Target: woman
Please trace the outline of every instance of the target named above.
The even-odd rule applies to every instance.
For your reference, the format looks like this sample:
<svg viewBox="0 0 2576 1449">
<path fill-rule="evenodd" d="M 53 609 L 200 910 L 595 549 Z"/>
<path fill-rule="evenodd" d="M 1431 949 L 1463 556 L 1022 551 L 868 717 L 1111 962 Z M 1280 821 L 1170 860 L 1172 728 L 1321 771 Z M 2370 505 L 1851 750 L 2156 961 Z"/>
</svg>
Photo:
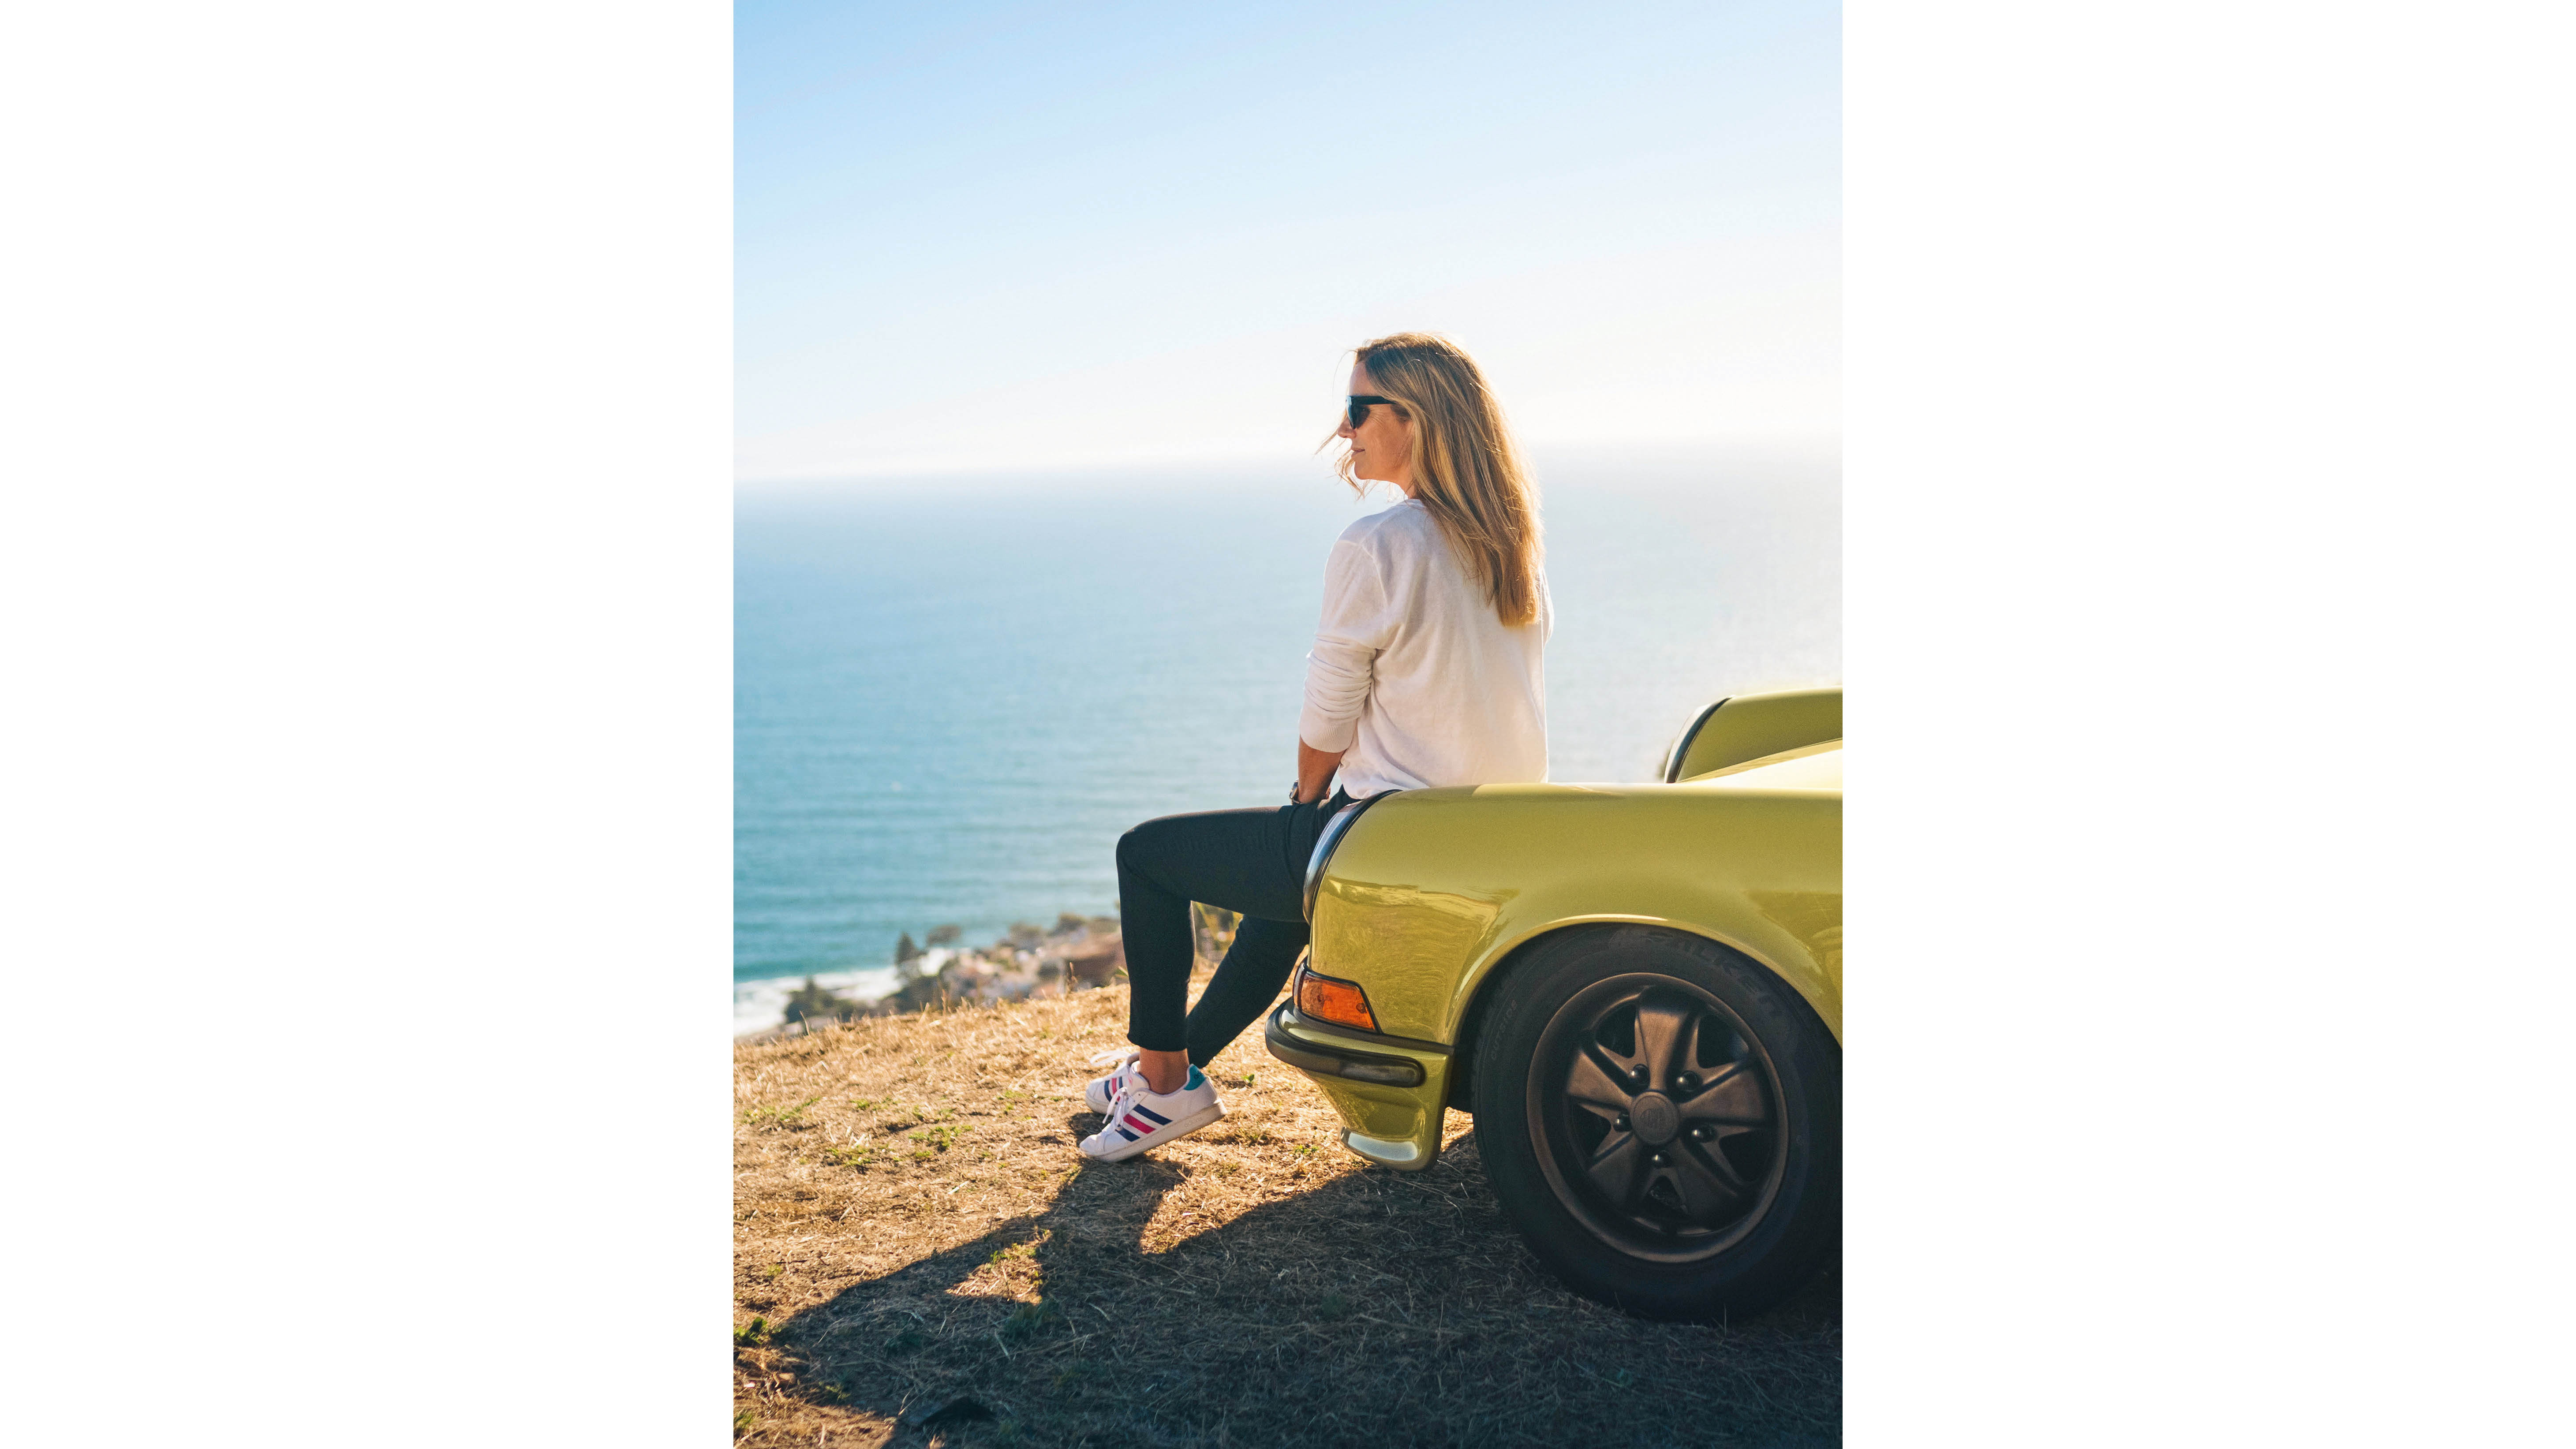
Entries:
<svg viewBox="0 0 2576 1449">
<path fill-rule="evenodd" d="M 1117 848 L 1123 934 L 1131 988 L 1130 1051 L 1089 1088 L 1089 1104 L 1109 1120 L 1080 1150 L 1103 1161 L 1128 1158 L 1218 1120 L 1226 1111 L 1201 1069 L 1274 1001 L 1308 938 L 1302 903 L 1303 872 L 1326 820 L 1349 801 L 1396 789 L 1545 780 L 1546 766 L 1542 648 L 1551 626 L 1534 493 L 1496 403 L 1470 357 L 1446 338 L 1405 332 L 1356 348 L 1337 472 L 1364 497 L 1367 482 L 1390 483 L 1404 500 L 1345 529 L 1327 562 L 1322 623 L 1309 662 L 1291 801 L 1286 807 L 1164 816 L 1126 832 Z M 1188 914 L 1192 900 L 1243 913 L 1233 944 L 1196 1006 L 1184 1016 L 1193 950 Z"/>
</svg>

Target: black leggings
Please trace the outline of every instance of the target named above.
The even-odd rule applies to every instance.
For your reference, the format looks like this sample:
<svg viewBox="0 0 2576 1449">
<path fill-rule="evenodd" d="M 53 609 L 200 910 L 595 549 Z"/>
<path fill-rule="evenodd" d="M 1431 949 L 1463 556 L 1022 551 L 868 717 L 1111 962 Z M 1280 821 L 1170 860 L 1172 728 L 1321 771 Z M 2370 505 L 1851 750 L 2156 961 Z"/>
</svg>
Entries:
<svg viewBox="0 0 2576 1449">
<path fill-rule="evenodd" d="M 1337 791 L 1330 799 L 1299 805 L 1172 815 L 1148 821 L 1123 834 L 1117 848 L 1123 944 L 1131 983 L 1130 1043 L 1153 1051 L 1187 1050 L 1192 1063 L 1204 1067 L 1273 1002 L 1309 937 L 1302 902 L 1305 870 L 1322 827 L 1350 797 Z M 1194 954 L 1188 910 L 1192 901 L 1243 913 L 1234 941 L 1198 1003 L 1184 1014 Z"/>
</svg>

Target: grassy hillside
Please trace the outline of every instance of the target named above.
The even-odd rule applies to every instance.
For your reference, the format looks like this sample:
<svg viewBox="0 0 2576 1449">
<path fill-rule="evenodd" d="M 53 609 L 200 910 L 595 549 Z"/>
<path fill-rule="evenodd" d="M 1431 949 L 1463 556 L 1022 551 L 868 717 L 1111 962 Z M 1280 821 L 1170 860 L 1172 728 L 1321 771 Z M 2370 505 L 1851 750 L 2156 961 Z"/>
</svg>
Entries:
<svg viewBox="0 0 2576 1449">
<path fill-rule="evenodd" d="M 736 1425 L 743 1443 L 786 1445 L 1587 1445 L 1825 1445 L 1839 1440 L 1840 1284 L 1831 1271 L 1785 1307 L 1734 1329 L 1645 1324 L 1565 1292 L 1522 1247 L 1490 1196 L 1468 1116 L 1451 1113 L 1449 1143 L 1433 1170 L 1407 1175 L 1367 1167 L 1337 1144 L 1335 1116 L 1312 1085 L 1262 1050 L 1257 1025 L 1213 1065 L 1232 1115 L 1219 1126 L 1124 1164 L 1085 1164 L 1073 1144 L 1098 1125 L 1080 1098 L 1089 1053 L 1123 1044 L 1126 992 L 1123 985 L 1057 999 L 859 1021 L 809 1035 L 736 1047 Z"/>
</svg>

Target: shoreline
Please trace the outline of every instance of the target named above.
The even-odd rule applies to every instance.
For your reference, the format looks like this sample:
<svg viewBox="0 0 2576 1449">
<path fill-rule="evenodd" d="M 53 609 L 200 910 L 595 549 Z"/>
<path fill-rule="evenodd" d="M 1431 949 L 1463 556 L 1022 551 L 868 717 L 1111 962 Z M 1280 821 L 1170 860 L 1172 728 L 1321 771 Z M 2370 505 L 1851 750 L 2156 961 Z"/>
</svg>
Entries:
<svg viewBox="0 0 2576 1449">
<path fill-rule="evenodd" d="M 1119 920 L 1111 916 L 1081 917 L 1067 911 L 1049 929 L 1022 921 L 986 947 L 956 945 L 957 927 L 945 926 L 926 931 L 927 949 L 915 944 L 909 930 L 901 934 L 892 965 L 735 982 L 735 1040 L 739 1045 L 796 1033 L 808 1018 L 835 1021 L 900 1014 L 933 1005 L 986 1005 L 1059 998 L 1124 980 L 1125 958 Z M 1214 962 L 1232 942 L 1235 914 L 1198 906 L 1193 912 L 1193 939 L 1202 962 Z"/>
</svg>

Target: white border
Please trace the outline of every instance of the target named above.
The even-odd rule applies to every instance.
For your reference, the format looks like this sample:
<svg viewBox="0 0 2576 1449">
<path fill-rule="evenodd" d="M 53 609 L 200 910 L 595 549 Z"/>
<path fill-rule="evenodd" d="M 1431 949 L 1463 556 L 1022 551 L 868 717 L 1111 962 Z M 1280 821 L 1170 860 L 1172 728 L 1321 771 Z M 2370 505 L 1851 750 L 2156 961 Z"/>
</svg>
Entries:
<svg viewBox="0 0 2576 1449">
<path fill-rule="evenodd" d="M 2554 724 L 2564 713 L 2570 303 L 2568 22 L 2546 7 L 1869 5 L 1853 8 L 1847 32 L 1847 631 L 1854 758 L 1850 845 L 1850 1443 L 2048 1445 L 2536 1443 L 2563 1431 L 2564 1087 L 2568 769 Z"/>
<path fill-rule="evenodd" d="M 0 62 L 9 198 L 1 595 L 8 624 L 6 962 L 13 1237 L 7 1395 L 22 1442 L 718 1443 L 727 1434 L 729 793 L 729 18 L 723 8 L 471 3 L 416 10 L 314 5 L 61 7 L 12 15 Z"/>
</svg>

